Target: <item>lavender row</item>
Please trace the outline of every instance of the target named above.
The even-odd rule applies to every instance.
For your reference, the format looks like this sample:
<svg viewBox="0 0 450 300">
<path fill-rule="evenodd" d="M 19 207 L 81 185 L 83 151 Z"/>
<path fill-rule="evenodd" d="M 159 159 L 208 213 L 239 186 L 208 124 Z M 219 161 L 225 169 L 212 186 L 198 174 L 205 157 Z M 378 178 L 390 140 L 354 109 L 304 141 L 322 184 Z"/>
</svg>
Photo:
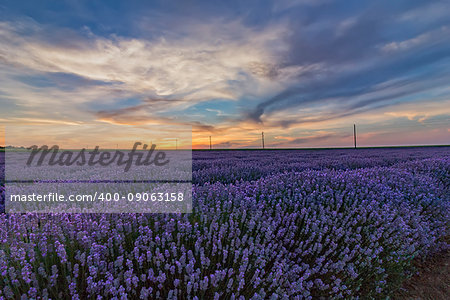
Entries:
<svg viewBox="0 0 450 300">
<path fill-rule="evenodd" d="M 193 181 L 199 185 L 209 182 L 233 183 L 240 180 L 255 180 L 273 174 L 285 171 L 301 171 L 309 169 L 320 170 L 326 169 L 345 170 L 374 167 L 403 165 L 408 162 L 421 161 L 438 157 L 449 160 L 449 147 L 431 147 L 429 148 L 403 148 L 381 149 L 356 149 L 308 150 L 275 150 L 257 151 L 233 150 L 225 152 L 221 151 L 209 151 L 193 152 Z"/>
</svg>

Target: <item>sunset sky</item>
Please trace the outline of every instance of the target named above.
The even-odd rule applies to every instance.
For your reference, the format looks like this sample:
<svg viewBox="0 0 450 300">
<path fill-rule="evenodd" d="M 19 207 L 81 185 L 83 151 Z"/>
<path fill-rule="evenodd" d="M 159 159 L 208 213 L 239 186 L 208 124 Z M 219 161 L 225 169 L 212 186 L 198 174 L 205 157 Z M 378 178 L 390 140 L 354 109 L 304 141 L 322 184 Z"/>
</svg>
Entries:
<svg viewBox="0 0 450 300">
<path fill-rule="evenodd" d="M 352 146 L 353 123 L 357 125 L 359 146 L 450 144 L 450 1 L 337 1 L 325 0 L 223 1 L 0 1 L 0 125 L 12 138 L 5 143 L 25 146 L 35 143 L 63 142 L 72 145 L 129 146 L 131 140 L 153 139 L 158 140 L 178 138 L 176 128 L 192 131 L 192 148 L 208 148 L 210 135 L 215 148 L 236 148 L 259 147 L 261 132 L 265 133 L 267 147 L 317 147 Z M 158 137 L 157 128 L 168 129 Z"/>
</svg>

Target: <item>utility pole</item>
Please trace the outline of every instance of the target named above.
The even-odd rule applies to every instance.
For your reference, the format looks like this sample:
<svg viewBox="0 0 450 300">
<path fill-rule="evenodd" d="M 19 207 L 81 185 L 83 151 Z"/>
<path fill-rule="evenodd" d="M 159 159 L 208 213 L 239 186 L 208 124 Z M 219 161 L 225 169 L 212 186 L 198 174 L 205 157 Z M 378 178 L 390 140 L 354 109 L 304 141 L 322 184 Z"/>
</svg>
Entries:
<svg viewBox="0 0 450 300">
<path fill-rule="evenodd" d="M 353 127 L 354 139 L 354 146 L 355 150 L 357 148 L 357 144 L 356 131 L 356 125 L 355 123 Z"/>
<path fill-rule="evenodd" d="M 262 149 L 266 148 L 265 147 L 264 142 L 264 132 L 262 132 Z"/>
<path fill-rule="evenodd" d="M 177 145 L 178 139 L 176 137 L 176 151 L 177 149 Z"/>
<path fill-rule="evenodd" d="M 210 135 L 209 138 L 210 150 L 212 150 L 212 146 L 211 137 Z"/>
</svg>

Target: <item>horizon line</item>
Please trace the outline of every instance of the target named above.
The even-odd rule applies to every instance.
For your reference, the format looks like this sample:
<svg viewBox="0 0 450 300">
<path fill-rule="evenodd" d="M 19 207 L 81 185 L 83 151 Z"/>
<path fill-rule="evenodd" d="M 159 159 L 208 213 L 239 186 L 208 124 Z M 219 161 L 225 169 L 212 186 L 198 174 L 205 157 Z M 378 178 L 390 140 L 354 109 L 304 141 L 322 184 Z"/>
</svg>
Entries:
<svg viewBox="0 0 450 300">
<path fill-rule="evenodd" d="M 330 150 L 337 149 L 335 150 L 343 149 L 341 150 L 350 149 L 362 149 L 385 148 L 409 148 L 442 147 L 450 147 L 450 144 L 434 144 L 430 145 L 386 145 L 364 146 L 358 146 L 355 148 L 354 146 L 336 147 L 287 147 L 273 148 L 269 147 L 261 148 L 218 148 L 214 149 L 204 148 L 196 148 L 192 149 L 188 148 L 170 149 L 163 149 L 161 150 L 178 151 L 184 151 L 188 150 L 195 151 L 231 151 L 236 150 L 241 151 L 268 150 Z M 9 147 L 14 148 L 20 148 L 27 149 L 23 146 L 13 146 L 9 145 L 7 146 L 0 146 L 0 150 L 4 150 Z M 103 148 L 106 150 L 126 150 L 128 149 L 117 148 L 113 149 L 107 148 Z M 59 149 L 62 150 L 75 150 L 73 149 Z M 88 150 L 91 148 L 82 148 Z M 139 150 L 143 151 L 142 149 Z"/>
</svg>

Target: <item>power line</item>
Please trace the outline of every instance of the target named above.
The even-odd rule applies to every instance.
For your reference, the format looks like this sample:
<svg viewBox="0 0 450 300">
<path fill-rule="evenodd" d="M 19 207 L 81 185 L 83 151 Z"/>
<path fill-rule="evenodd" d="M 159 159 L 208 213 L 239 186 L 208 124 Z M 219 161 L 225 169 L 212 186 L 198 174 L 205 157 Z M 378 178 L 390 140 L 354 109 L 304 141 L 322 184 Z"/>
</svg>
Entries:
<svg viewBox="0 0 450 300">
<path fill-rule="evenodd" d="M 369 133 L 373 131 L 390 129 L 389 132 L 395 133 L 395 129 L 401 130 L 405 128 L 420 127 L 424 129 L 428 129 L 432 126 L 447 125 L 449 124 L 450 118 L 443 118 L 445 119 L 425 120 L 421 122 L 417 121 L 415 122 L 411 120 L 411 122 L 407 124 L 390 124 L 385 122 L 381 123 L 367 124 L 359 124 L 359 128 L 363 128 L 365 133 Z M 358 147 L 358 143 L 357 135 L 356 124 L 353 124 L 353 145 L 356 150 Z M 265 138 L 263 130 L 261 133 L 261 143 L 262 149 L 265 149 Z M 334 131 L 339 130 L 345 130 L 345 127 L 331 127 L 325 129 Z M 209 136 L 209 149 L 212 150 L 212 136 Z M 317 131 L 316 129 L 312 131 Z"/>
</svg>

